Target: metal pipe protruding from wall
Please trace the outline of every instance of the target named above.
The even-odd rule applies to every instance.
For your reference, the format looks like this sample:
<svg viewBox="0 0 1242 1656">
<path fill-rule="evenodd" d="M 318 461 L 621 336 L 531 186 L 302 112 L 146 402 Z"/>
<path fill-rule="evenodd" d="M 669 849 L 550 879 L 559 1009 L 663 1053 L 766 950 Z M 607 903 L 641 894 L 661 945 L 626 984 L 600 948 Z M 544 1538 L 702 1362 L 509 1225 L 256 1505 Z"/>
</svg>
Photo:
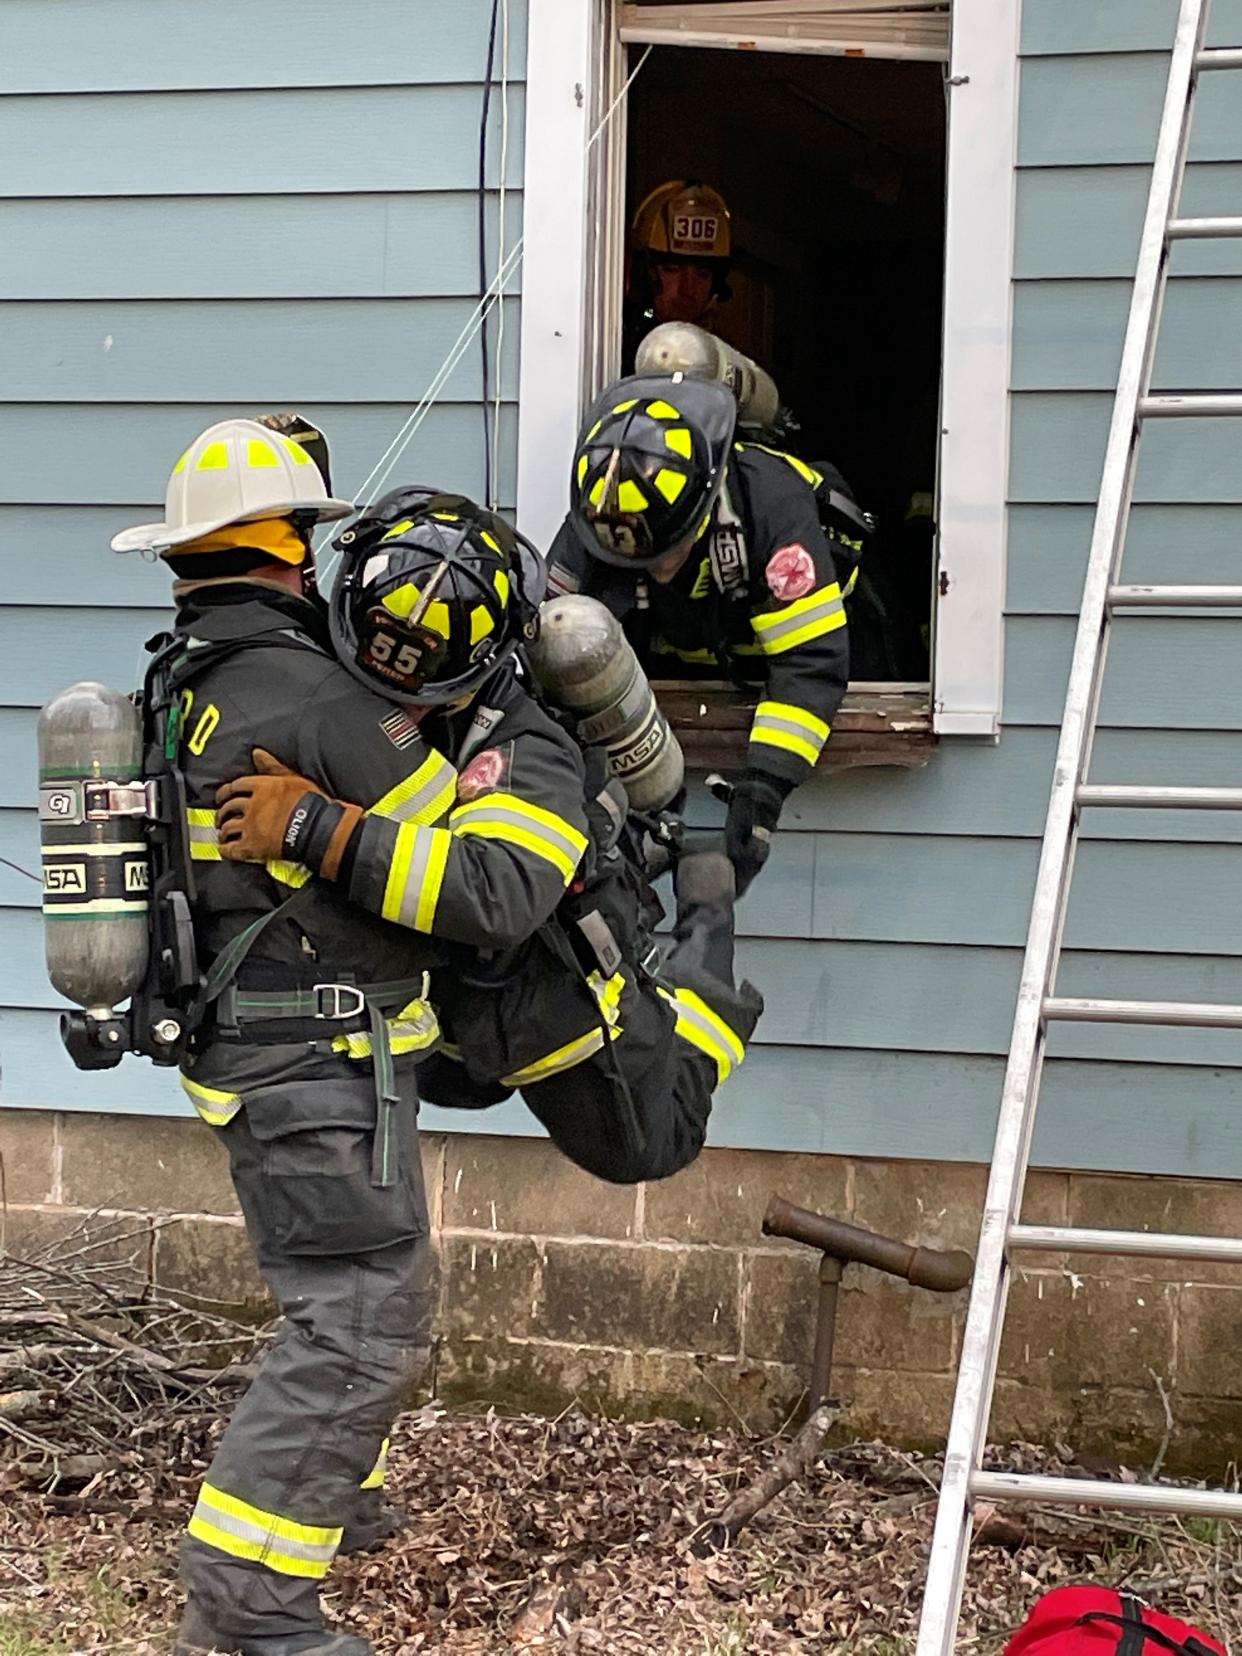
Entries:
<svg viewBox="0 0 1242 1656">
<path fill-rule="evenodd" d="M 913 1246 L 869 1231 L 855 1225 L 799 1207 L 775 1195 L 770 1200 L 762 1225 L 763 1234 L 784 1237 L 814 1248 L 844 1263 L 860 1263 L 902 1279 L 914 1286 L 942 1293 L 954 1292 L 970 1285 L 974 1267 L 973 1256 L 962 1250 L 942 1250 Z"/>
</svg>

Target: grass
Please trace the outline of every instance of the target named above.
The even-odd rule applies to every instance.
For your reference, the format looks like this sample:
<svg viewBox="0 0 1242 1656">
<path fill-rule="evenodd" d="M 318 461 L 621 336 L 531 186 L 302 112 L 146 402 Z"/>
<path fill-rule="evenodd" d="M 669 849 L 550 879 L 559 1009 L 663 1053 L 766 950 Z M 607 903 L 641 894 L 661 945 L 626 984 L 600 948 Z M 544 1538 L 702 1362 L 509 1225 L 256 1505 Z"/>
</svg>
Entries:
<svg viewBox="0 0 1242 1656">
<path fill-rule="evenodd" d="M 130 1624 L 130 1607 L 123 1592 L 109 1579 L 107 1567 L 103 1567 L 83 1578 L 74 1576 L 62 1548 L 48 1552 L 45 1567 L 47 1588 L 70 1586 L 81 1601 L 83 1618 L 108 1635 L 120 1636 Z M 0 1609 L 0 1656 L 71 1656 L 74 1644 L 55 1636 L 48 1627 L 49 1608 L 34 1604 L 29 1607 Z"/>
</svg>

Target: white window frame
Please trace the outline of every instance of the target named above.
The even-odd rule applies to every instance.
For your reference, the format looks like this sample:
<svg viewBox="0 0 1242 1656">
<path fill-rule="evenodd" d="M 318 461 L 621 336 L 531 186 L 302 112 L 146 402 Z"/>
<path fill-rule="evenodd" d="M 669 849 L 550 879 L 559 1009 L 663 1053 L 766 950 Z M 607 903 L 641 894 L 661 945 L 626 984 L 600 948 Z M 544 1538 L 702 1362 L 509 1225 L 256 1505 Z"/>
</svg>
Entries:
<svg viewBox="0 0 1242 1656">
<path fill-rule="evenodd" d="M 1020 0 L 953 0 L 948 137 L 946 251 L 938 505 L 938 589 L 933 608 L 934 728 L 943 735 L 994 737 L 1000 730 L 1002 705 L 1013 256 Z M 524 199 L 525 250 L 522 290 L 517 520 L 536 543 L 548 546 L 564 516 L 569 466 L 579 415 L 599 373 L 599 328 L 588 325 L 587 304 L 600 251 L 616 233 L 616 182 L 601 176 L 587 145 L 621 85 L 615 0 L 529 0 Z"/>
</svg>

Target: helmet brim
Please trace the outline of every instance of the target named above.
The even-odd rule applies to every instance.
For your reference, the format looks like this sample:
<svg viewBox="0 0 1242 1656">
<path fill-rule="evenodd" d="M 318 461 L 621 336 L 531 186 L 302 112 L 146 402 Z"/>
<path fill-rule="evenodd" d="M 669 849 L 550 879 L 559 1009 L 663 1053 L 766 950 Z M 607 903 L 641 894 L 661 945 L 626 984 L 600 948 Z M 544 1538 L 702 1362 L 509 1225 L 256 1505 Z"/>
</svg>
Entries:
<svg viewBox="0 0 1242 1656">
<path fill-rule="evenodd" d="M 353 515 L 356 509 L 353 502 L 329 497 L 311 504 L 304 501 L 277 502 L 265 507 L 262 511 L 241 516 L 231 515 L 176 527 L 160 522 L 139 525 L 120 532 L 110 542 L 111 549 L 119 553 L 168 550 L 191 542 L 234 524 L 312 513 L 315 523 L 340 520 Z"/>
</svg>

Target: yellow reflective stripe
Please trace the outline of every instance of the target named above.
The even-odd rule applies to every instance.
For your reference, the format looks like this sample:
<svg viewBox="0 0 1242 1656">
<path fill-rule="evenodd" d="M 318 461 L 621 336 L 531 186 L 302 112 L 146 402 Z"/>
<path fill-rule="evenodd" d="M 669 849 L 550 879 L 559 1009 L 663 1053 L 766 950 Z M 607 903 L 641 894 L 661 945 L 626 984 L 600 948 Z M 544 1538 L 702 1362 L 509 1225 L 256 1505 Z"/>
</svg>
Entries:
<svg viewBox="0 0 1242 1656">
<path fill-rule="evenodd" d="M 459 835 L 478 834 L 520 846 L 554 865 L 568 884 L 588 846 L 586 836 L 557 814 L 508 792 L 494 792 L 460 806 L 451 815 L 449 821 L 452 832 Z"/>
<path fill-rule="evenodd" d="M 435 1044 L 439 1036 L 438 1020 L 434 1011 L 426 1001 L 417 998 L 392 1017 L 386 1019 L 389 1049 L 394 1055 L 423 1050 Z M 332 1050 L 343 1053 L 352 1059 L 359 1060 L 370 1058 L 373 1054 L 373 1042 L 370 1032 L 353 1032 L 336 1036 L 332 1042 Z"/>
<path fill-rule="evenodd" d="M 493 839 L 522 849 L 553 865 L 567 885 L 573 878 L 579 858 L 569 856 L 549 842 L 541 833 L 515 824 L 496 821 L 471 821 L 453 831 L 461 836 L 472 835 Z"/>
<path fill-rule="evenodd" d="M 521 1069 L 501 1078 L 503 1085 L 518 1087 L 544 1080 L 573 1068 L 602 1049 L 604 1042 L 603 1030 L 597 1027 L 573 1039 Z M 618 972 L 605 982 L 597 970 L 589 975 L 588 984 L 609 1028 L 609 1040 L 616 1040 L 623 1031 L 618 1021 L 620 1001 L 626 982 L 624 972 Z"/>
<path fill-rule="evenodd" d="M 773 641 L 762 640 L 763 653 L 770 656 L 783 653 L 846 626 L 848 620 L 843 611 L 810 622 L 791 633 Z"/>
<path fill-rule="evenodd" d="M 231 1556 L 257 1562 L 278 1573 L 312 1579 L 322 1579 L 327 1573 L 340 1542 L 343 1529 L 304 1525 L 253 1506 L 204 1482 L 188 1527 L 191 1536 Z"/>
<path fill-rule="evenodd" d="M 438 753 L 432 753 L 411 775 L 399 783 L 372 806 L 369 814 L 400 822 L 431 825 L 439 821 L 448 809 L 455 795 L 457 773 L 452 765 Z"/>
<path fill-rule="evenodd" d="M 654 653 L 671 655 L 684 662 L 696 664 L 719 665 L 718 659 L 714 653 L 707 649 L 688 650 L 679 648 L 658 636 L 652 641 L 651 648 Z M 738 655 L 757 656 L 763 653 L 759 645 L 755 643 L 739 643 L 731 647 L 731 654 Z"/>
<path fill-rule="evenodd" d="M 757 614 L 752 619 L 752 626 L 757 633 L 767 634 L 810 612 L 818 612 L 829 604 L 841 600 L 840 588 L 836 582 L 832 582 L 778 610 Z"/>
<path fill-rule="evenodd" d="M 447 829 L 405 823 L 399 826 L 381 910 L 382 917 L 424 932 L 431 932 L 452 838 Z"/>
<path fill-rule="evenodd" d="M 500 1079 L 503 1085 L 520 1087 L 546 1079 L 576 1066 L 603 1048 L 603 1030 L 596 1028 L 585 1035 L 578 1037 L 529 1065 Z M 609 1031 L 610 1038 L 615 1040 L 621 1032 L 618 1027 Z"/>
<path fill-rule="evenodd" d="M 310 871 L 299 863 L 282 860 L 271 860 L 265 863 L 266 873 L 279 883 L 298 889 L 305 885 L 311 877 Z"/>
<path fill-rule="evenodd" d="M 191 860 L 222 861 L 216 825 L 216 814 L 214 809 L 195 807 L 186 810 L 187 830 Z"/>
<path fill-rule="evenodd" d="M 672 1004 L 676 1015 L 675 1034 L 714 1060 L 717 1068 L 718 1085 L 723 1085 L 734 1069 L 743 1061 L 744 1049 L 742 1041 L 716 1013 L 693 991 L 683 987 L 671 992 L 661 987 L 658 992 Z"/>
<path fill-rule="evenodd" d="M 843 598 L 847 598 L 853 594 L 860 572 L 861 564 L 856 564 L 843 588 L 841 589 Z"/>
<path fill-rule="evenodd" d="M 383 1487 L 385 1483 L 390 1445 L 390 1440 L 386 1437 L 382 1443 L 374 1466 L 366 1478 L 361 1482 L 360 1489 L 365 1490 Z"/>
<path fill-rule="evenodd" d="M 791 753 L 802 759 L 809 765 L 815 765 L 818 760 L 820 749 L 805 739 L 789 732 L 767 727 L 756 721 L 749 734 L 749 740 L 751 744 L 769 745 Z"/>
<path fill-rule="evenodd" d="M 227 1126 L 242 1106 L 242 1098 L 237 1094 L 208 1087 L 193 1081 L 183 1074 L 180 1077 L 181 1084 L 202 1120 L 210 1126 Z"/>
<path fill-rule="evenodd" d="M 816 763 L 831 730 L 828 723 L 808 711 L 793 704 L 764 701 L 757 706 L 749 737 L 750 742 L 770 745 L 795 754 L 812 766 Z"/>
<path fill-rule="evenodd" d="M 752 616 L 752 627 L 765 654 L 778 654 L 846 625 L 843 599 L 838 583 L 832 582 L 814 592 L 780 609 Z"/>
<path fill-rule="evenodd" d="M 756 707 L 756 718 L 762 717 L 774 719 L 797 726 L 822 748 L 827 739 L 831 728 L 828 722 L 806 709 L 795 704 L 786 704 L 764 699 Z"/>
<path fill-rule="evenodd" d="M 757 449 L 781 459 L 791 466 L 811 487 L 817 488 L 823 483 L 823 476 L 799 458 L 784 451 L 762 444 L 747 442 L 734 445 L 740 450 Z"/>
</svg>

